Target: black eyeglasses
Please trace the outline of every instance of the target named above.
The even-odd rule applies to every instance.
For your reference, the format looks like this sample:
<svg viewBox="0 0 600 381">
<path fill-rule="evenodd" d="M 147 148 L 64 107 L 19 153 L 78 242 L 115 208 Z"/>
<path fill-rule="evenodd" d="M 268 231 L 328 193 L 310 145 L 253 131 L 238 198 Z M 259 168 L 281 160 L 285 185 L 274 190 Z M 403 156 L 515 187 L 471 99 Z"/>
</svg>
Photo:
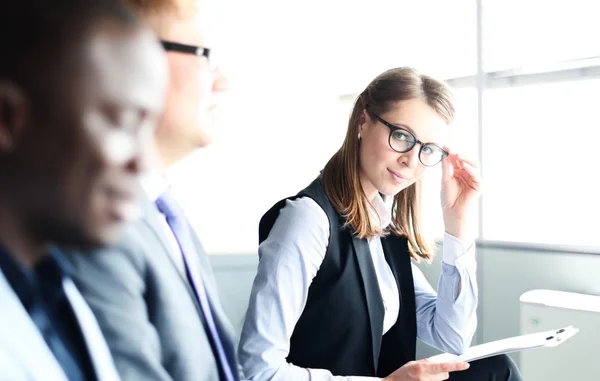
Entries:
<svg viewBox="0 0 600 381">
<path fill-rule="evenodd" d="M 205 57 L 209 60 L 210 49 L 197 46 L 178 43 L 169 41 L 161 40 L 160 42 L 165 50 L 195 55 L 201 57 Z"/>
<path fill-rule="evenodd" d="M 374 113 L 370 112 L 376 119 L 390 129 L 390 134 L 388 140 L 390 147 L 395 151 L 399 153 L 404 153 L 408 152 L 414 148 L 416 144 L 420 144 L 419 159 L 422 164 L 427 167 L 431 167 L 437 165 L 449 155 L 449 153 L 434 143 L 424 143 L 417 139 L 415 135 L 410 131 L 408 129 L 396 126 L 386 121 Z"/>
</svg>

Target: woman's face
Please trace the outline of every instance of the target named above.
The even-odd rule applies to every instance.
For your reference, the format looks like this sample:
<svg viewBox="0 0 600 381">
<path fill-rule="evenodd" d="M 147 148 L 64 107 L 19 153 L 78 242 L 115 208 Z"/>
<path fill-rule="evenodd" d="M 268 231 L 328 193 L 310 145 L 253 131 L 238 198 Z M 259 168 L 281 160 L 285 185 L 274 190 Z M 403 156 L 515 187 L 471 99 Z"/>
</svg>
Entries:
<svg viewBox="0 0 600 381">
<path fill-rule="evenodd" d="M 389 139 L 391 129 L 376 118 L 371 118 L 365 110 L 358 125 L 361 138 L 359 150 L 360 164 L 360 179 L 365 193 L 371 201 L 378 192 L 389 196 L 393 196 L 414 183 L 422 177 L 426 168 L 419 160 L 421 146 L 418 142 L 410 151 L 403 153 L 398 153 L 390 147 Z M 386 122 L 409 131 L 420 141 L 424 143 L 433 143 L 442 148 L 445 146 L 448 130 L 448 126 L 442 117 L 422 99 L 412 99 L 397 102 L 386 112 L 378 116 Z M 393 138 L 403 138 L 404 134 L 400 131 Z"/>
</svg>

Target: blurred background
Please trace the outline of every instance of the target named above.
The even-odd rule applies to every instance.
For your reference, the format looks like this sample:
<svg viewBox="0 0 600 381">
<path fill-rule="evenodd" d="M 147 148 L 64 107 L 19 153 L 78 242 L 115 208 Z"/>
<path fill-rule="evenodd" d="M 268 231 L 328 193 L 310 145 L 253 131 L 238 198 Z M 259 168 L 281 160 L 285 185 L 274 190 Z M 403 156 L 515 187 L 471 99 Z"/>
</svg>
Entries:
<svg viewBox="0 0 600 381">
<path fill-rule="evenodd" d="M 212 0 L 209 40 L 232 87 L 221 105 L 221 123 L 215 143 L 175 169 L 171 177 L 206 248 L 211 254 L 224 304 L 239 334 L 257 263 L 258 222 L 263 213 L 278 200 L 296 193 L 310 182 L 342 143 L 354 99 L 378 73 L 393 67 L 412 66 L 425 73 L 447 80 L 456 90 L 458 114 L 453 127 L 453 147 L 480 160 L 485 187 L 478 214 L 479 327 L 474 344 L 570 324 L 600 326 L 598 297 L 578 299 L 579 295 L 600 295 L 600 186 L 597 167 L 600 124 L 600 3 L 596 0 L 454 0 L 372 0 L 368 1 L 310 0 L 295 2 L 268 0 Z M 589 333 L 585 332 L 559 348 L 514 357 L 523 368 L 538 369 L 540 360 L 547 364 L 558 361 L 567 353 L 576 354 L 569 364 L 594 362 Z M 439 195 L 440 170 L 435 168 L 426 174 L 425 209 L 430 232 L 438 238 L 443 234 Z M 522 294 L 539 288 L 572 293 L 558 297 L 521 299 Z M 440 269 L 439 254 L 432 265 L 419 265 L 435 287 Z M 419 358 L 434 354 L 435 350 L 419 344 Z M 579 380 L 592 379 L 582 369 Z"/>
</svg>

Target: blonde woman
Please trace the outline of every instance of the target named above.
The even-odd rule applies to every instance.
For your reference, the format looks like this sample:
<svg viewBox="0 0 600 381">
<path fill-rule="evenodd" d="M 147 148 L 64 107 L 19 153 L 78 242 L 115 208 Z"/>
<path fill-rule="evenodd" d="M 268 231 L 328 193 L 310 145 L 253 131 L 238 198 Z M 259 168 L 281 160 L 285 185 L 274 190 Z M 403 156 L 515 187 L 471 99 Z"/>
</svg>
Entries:
<svg viewBox="0 0 600 381">
<path fill-rule="evenodd" d="M 278 380 L 283 381 L 384 380 L 388 381 L 431 380 L 521 380 L 519 372 L 507 356 L 500 356 L 470 363 L 436 364 L 426 360 L 415 361 L 416 338 L 443 351 L 461 354 L 469 345 L 476 329 L 477 285 L 472 213 L 479 197 L 481 185 L 477 165 L 447 148 L 445 144 L 454 113 L 451 92 L 445 84 L 408 67 L 388 70 L 375 78 L 356 100 L 344 142 L 327 164 L 319 177 L 296 196 L 280 201 L 263 216 L 260 225 L 259 266 L 240 343 L 240 359 L 247 379 L 257 381 Z M 427 168 L 442 164 L 442 204 L 445 229 L 442 268 L 437 294 L 412 261 L 430 260 L 433 253 L 423 232 L 420 210 L 422 180 Z"/>
</svg>

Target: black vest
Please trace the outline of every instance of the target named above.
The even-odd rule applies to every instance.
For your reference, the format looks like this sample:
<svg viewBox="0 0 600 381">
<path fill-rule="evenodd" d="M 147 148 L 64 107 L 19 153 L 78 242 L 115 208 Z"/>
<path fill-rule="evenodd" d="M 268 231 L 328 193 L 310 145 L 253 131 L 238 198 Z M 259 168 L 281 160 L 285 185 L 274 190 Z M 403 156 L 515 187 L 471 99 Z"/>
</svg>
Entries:
<svg viewBox="0 0 600 381">
<path fill-rule="evenodd" d="M 335 375 L 385 377 L 406 363 L 415 359 L 416 339 L 416 319 L 415 296 L 410 256 L 406 238 L 390 234 L 381 240 L 387 262 L 390 266 L 397 283 L 400 295 L 400 310 L 396 324 L 383 336 L 384 307 L 367 239 L 357 239 L 349 229 L 343 228 L 344 221 L 327 198 L 320 179 L 316 179 L 309 186 L 294 197 L 282 200 L 276 204 L 262 217 L 259 227 L 259 243 L 266 239 L 286 201 L 302 197 L 309 197 L 319 204 L 328 216 L 330 227 L 329 243 L 324 260 L 309 289 L 307 303 L 291 337 L 290 350 L 287 361 L 300 367 L 327 369 Z"/>
</svg>

